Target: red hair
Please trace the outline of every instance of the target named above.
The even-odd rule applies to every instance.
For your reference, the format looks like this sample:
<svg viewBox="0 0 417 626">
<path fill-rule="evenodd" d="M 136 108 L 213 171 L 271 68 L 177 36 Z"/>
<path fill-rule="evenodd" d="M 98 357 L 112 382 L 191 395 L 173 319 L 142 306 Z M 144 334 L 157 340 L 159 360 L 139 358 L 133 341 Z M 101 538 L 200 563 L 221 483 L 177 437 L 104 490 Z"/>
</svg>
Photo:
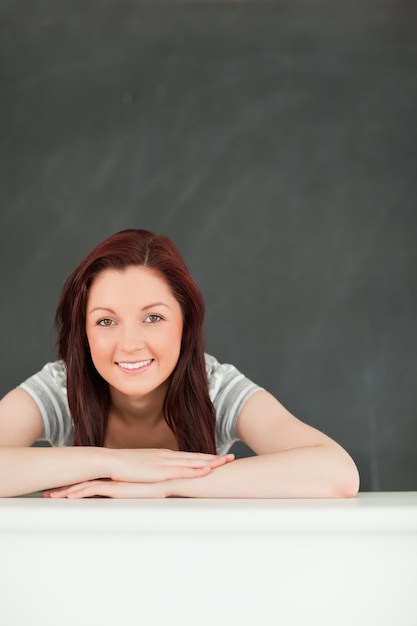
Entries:
<svg viewBox="0 0 417 626">
<path fill-rule="evenodd" d="M 204 336 L 203 327 L 205 307 L 201 293 L 177 248 L 169 238 L 143 230 L 128 229 L 115 234 L 96 246 L 71 274 L 64 285 L 58 305 L 55 319 L 58 330 L 58 356 L 66 363 L 68 400 L 74 424 L 74 445 L 103 446 L 105 437 L 110 403 L 110 394 L 107 382 L 99 375 L 92 362 L 85 330 L 87 298 L 92 282 L 104 269 L 122 269 L 133 265 L 154 269 L 161 273 L 181 307 L 183 315 L 183 334 L 179 359 L 171 377 L 163 408 L 164 418 L 175 436 L 179 450 L 215 453 L 215 411 L 209 396 L 204 353 Z"/>
</svg>

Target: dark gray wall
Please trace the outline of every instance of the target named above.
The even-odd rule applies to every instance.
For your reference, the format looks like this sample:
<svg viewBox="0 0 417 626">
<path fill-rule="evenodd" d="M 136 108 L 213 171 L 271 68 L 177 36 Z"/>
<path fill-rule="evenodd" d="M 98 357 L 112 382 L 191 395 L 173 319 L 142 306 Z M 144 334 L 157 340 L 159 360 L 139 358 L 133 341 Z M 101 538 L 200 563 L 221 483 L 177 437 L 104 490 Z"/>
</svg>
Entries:
<svg viewBox="0 0 417 626">
<path fill-rule="evenodd" d="M 1 336 L 0 393 L 4 393 L 54 356 L 51 328 L 57 296 L 68 273 L 96 242 L 122 227 L 144 227 L 170 235 L 180 247 L 207 301 L 207 348 L 220 359 L 233 362 L 249 376 L 274 393 L 295 414 L 333 436 L 349 450 L 360 467 L 363 490 L 417 490 L 417 261 L 416 257 L 417 135 L 417 19 L 415 2 L 396 0 L 284 0 L 272 2 L 137 2 L 130 0 L 37 0 L 0 0 L 1 94 L 1 126 L 0 183 Z"/>
</svg>

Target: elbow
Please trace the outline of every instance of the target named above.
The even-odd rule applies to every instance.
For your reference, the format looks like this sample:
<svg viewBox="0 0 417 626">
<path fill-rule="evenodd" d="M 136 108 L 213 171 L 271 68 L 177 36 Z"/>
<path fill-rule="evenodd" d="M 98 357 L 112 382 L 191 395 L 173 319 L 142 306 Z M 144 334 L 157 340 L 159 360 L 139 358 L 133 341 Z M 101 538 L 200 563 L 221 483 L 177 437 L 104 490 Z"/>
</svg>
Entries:
<svg viewBox="0 0 417 626">
<path fill-rule="evenodd" d="M 353 479 L 349 481 L 345 481 L 337 487 L 336 492 L 333 497 L 338 498 L 352 498 L 356 496 L 359 490 L 359 476 L 351 478 Z"/>
<path fill-rule="evenodd" d="M 352 498 L 356 496 L 359 490 L 360 484 L 360 476 L 356 465 L 348 454 L 341 465 L 339 472 L 335 472 L 335 480 L 333 486 L 333 497 L 338 498 Z"/>
</svg>

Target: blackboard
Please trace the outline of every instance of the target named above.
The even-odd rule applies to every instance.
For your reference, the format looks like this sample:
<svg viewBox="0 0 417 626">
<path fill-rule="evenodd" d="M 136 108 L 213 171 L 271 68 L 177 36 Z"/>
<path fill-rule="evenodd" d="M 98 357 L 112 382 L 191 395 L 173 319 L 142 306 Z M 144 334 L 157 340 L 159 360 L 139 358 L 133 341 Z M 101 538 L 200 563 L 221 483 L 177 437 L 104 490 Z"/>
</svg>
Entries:
<svg viewBox="0 0 417 626">
<path fill-rule="evenodd" d="M 344 3 L 327 0 L 278 0 L 274 2 L 142 2 L 130 0 L 37 0 L 0 0 L 1 99 L 0 172 L 1 347 L 0 395 L 54 358 L 53 316 L 59 292 L 68 273 L 90 248 L 108 234 L 126 227 L 141 227 L 168 234 L 179 246 L 207 301 L 207 349 L 221 360 L 231 362 L 278 397 L 294 414 L 331 435 L 346 447 L 359 465 L 363 490 L 417 490 L 417 261 L 416 257 L 417 193 L 417 15 L 415 2 L 400 0 L 353 0 Z M 238 454 L 251 453 L 238 446 Z"/>
</svg>

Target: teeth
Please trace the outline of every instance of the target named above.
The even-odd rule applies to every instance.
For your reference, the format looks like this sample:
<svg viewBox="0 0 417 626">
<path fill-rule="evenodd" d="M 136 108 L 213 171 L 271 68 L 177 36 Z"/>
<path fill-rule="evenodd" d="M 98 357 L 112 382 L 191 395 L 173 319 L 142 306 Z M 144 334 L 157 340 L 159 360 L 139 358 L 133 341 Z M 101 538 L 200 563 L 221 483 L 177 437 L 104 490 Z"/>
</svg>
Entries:
<svg viewBox="0 0 417 626">
<path fill-rule="evenodd" d="M 145 366 L 150 364 L 152 361 L 152 359 L 148 359 L 150 360 L 135 362 L 137 363 L 129 363 L 119 362 L 118 365 L 123 368 L 131 370 L 138 369 Z"/>
</svg>

